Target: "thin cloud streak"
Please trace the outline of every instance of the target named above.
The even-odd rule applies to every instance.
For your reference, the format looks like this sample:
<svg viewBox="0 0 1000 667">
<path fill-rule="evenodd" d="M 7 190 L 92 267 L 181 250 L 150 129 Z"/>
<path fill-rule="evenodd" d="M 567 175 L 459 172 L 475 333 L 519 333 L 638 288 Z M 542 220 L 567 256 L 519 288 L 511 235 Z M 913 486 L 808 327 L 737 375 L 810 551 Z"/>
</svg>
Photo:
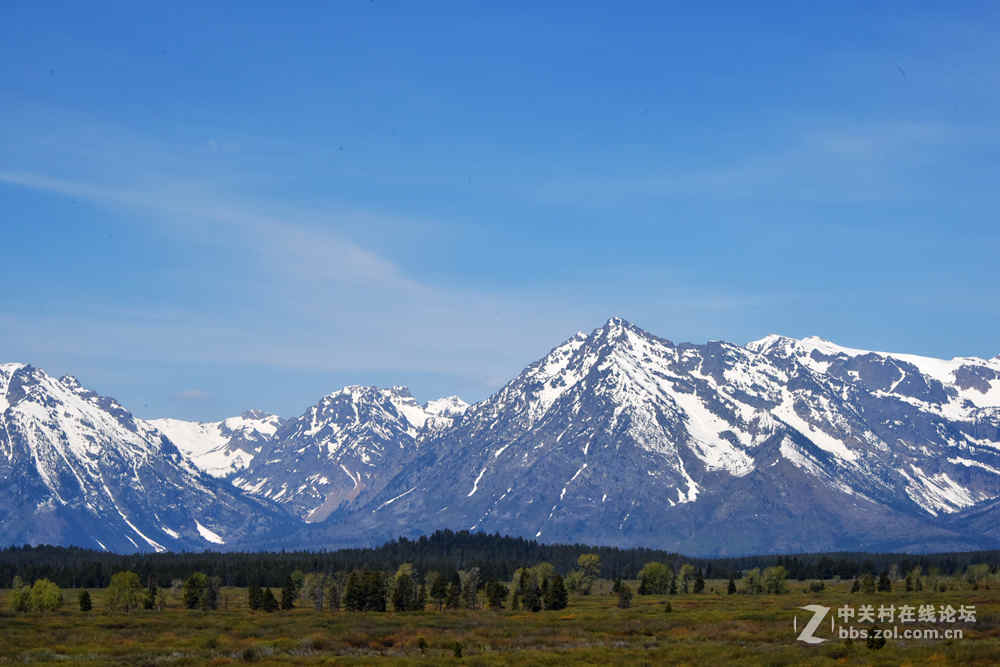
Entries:
<svg viewBox="0 0 1000 667">
<path fill-rule="evenodd" d="M 92 179 L 77 176 L 61 162 L 55 177 L 44 167 L 29 169 L 0 164 L 0 183 L 85 201 L 116 212 L 130 225 L 161 229 L 183 248 L 194 243 L 225 259 L 238 258 L 241 274 L 199 263 L 195 285 L 167 295 L 151 294 L 143 305 L 49 303 L 49 312 L 7 310 L 0 318 L 5 333 L 0 339 L 7 349 L 43 365 L 50 358 L 69 366 L 85 359 L 90 366 L 156 364 L 272 368 L 307 373 L 380 372 L 398 375 L 404 383 L 409 374 L 433 373 L 483 388 L 481 398 L 579 329 L 590 329 L 612 315 L 625 315 L 666 336 L 717 322 L 721 313 L 741 312 L 757 297 L 670 286 L 670 277 L 645 273 L 640 279 L 660 285 L 659 296 L 646 303 L 630 302 L 629 283 L 638 276 L 593 276 L 594 285 L 539 286 L 497 293 L 455 285 L 432 285 L 417 280 L 392 261 L 349 239 L 342 230 L 369 223 L 397 229 L 414 223 L 409 220 L 358 209 L 279 204 L 232 190 L 239 173 L 217 174 L 194 161 L 187 170 L 175 153 L 144 140 L 135 154 L 128 152 L 136 139 L 115 140 L 105 129 L 99 135 L 111 145 Z M 126 171 L 116 168 L 115 155 L 132 155 Z M 668 316 L 672 329 L 657 331 L 657 323 Z M 214 299 L 202 300 L 202 291 L 213 291 Z M 42 155 L 31 164 L 55 162 Z"/>
<path fill-rule="evenodd" d="M 218 239 L 220 231 L 226 243 L 243 244 L 268 255 L 277 270 L 283 269 L 310 279 L 319 279 L 376 282 L 383 286 L 407 290 L 420 290 L 422 286 L 404 276 L 394 264 L 327 230 L 292 222 L 303 215 L 289 212 L 285 216 L 263 213 L 267 205 L 245 201 L 239 198 L 213 199 L 183 184 L 174 184 L 158 190 L 137 191 L 126 188 L 114 188 L 22 172 L 0 171 L 0 182 L 86 200 L 106 206 L 118 206 L 152 213 L 167 226 L 182 233 L 205 238 L 207 230 L 205 223 L 212 223 L 212 237 Z M 326 218 L 328 222 L 348 213 L 330 213 L 324 216 L 313 214 L 313 218 Z"/>
</svg>

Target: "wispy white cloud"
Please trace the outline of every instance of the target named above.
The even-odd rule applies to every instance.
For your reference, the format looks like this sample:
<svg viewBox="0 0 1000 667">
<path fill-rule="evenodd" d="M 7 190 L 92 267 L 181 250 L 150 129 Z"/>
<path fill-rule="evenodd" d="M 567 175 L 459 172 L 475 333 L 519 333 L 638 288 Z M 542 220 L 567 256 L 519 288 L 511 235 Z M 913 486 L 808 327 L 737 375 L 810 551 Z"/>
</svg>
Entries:
<svg viewBox="0 0 1000 667">
<path fill-rule="evenodd" d="M 1 343 L 36 362 L 53 356 L 52 350 L 70 350 L 91 364 L 187 364 L 261 366 L 307 372 L 379 371 L 396 374 L 403 383 L 413 374 L 430 373 L 453 377 L 485 394 L 580 328 L 595 326 L 614 313 L 652 325 L 667 316 L 676 328 L 747 307 L 745 299 L 735 292 L 672 286 L 661 275 L 593 276 L 601 291 L 584 285 L 537 285 L 500 291 L 428 282 L 352 238 L 350 230 L 372 226 L 391 232 L 427 222 L 343 205 L 277 201 L 253 193 L 253 185 L 242 187 L 238 162 L 210 165 L 186 151 L 104 127 L 92 132 L 85 123 L 76 128 L 87 141 L 72 146 L 72 120 L 60 116 L 59 141 L 27 142 L 10 156 L 0 159 L 0 183 L 81 200 L 117 213 L 116 218 L 140 228 L 152 226 L 183 248 L 188 245 L 209 248 L 202 265 L 190 267 L 198 279 L 170 294 L 151 293 L 146 303 L 48 303 L 45 308 L 8 310 L 0 315 Z M 650 299 L 627 292 L 630 279 L 659 285 L 658 296 Z M 617 304 L 611 313 L 605 305 L 611 299 Z"/>
<path fill-rule="evenodd" d="M 237 195 L 211 194 L 193 184 L 164 181 L 157 186 L 140 190 L 127 186 L 114 187 L 26 172 L 0 171 L 0 182 L 86 200 L 102 205 L 124 207 L 152 214 L 159 222 L 174 231 L 195 238 L 209 238 L 236 247 L 247 246 L 273 262 L 272 270 L 297 273 L 306 278 L 372 282 L 401 289 L 419 289 L 420 285 L 404 276 L 396 265 L 329 230 L 342 218 L 359 215 L 350 211 L 294 211 L 286 207 L 272 207 Z"/>
<path fill-rule="evenodd" d="M 314 371 L 378 370 L 405 373 L 436 372 L 474 380 L 484 386 L 509 376 L 574 329 L 572 310 L 537 295 L 534 307 L 520 297 L 508 297 L 468 289 L 428 285 L 407 275 L 398 265 L 344 237 L 335 230 L 347 218 L 371 219 L 375 214 L 348 210 L 299 209 L 175 182 L 140 189 L 130 186 L 115 187 L 21 171 L 0 171 L 0 182 L 88 201 L 98 205 L 132 212 L 136 225 L 156 224 L 179 241 L 213 245 L 218 253 L 240 256 L 246 271 L 238 276 L 219 276 L 202 266 L 203 280 L 225 280 L 234 301 L 213 303 L 209 308 L 193 307 L 196 297 L 184 302 L 129 307 L 89 302 L 84 310 L 3 314 L 8 344 L 44 358 L 46 348 L 85 349 L 88 355 L 127 362 L 158 360 L 169 363 L 251 364 Z M 238 307 L 236 303 L 256 302 L 256 308 Z M 406 220 L 393 220 L 390 224 L 405 225 Z"/>
</svg>

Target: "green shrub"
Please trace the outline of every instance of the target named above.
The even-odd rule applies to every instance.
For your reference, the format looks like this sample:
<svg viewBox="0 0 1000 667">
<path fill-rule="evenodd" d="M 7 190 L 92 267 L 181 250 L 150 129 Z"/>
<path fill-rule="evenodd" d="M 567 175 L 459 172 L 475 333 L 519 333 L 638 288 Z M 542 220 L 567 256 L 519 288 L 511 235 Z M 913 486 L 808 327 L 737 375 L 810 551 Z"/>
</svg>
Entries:
<svg viewBox="0 0 1000 667">
<path fill-rule="evenodd" d="M 31 587 L 24 585 L 19 579 L 14 582 L 19 585 L 12 590 L 9 600 L 10 610 L 16 613 L 24 613 L 30 611 L 42 612 L 55 611 L 63 604 L 63 595 L 58 586 L 51 581 L 45 578 L 37 580 Z"/>
<path fill-rule="evenodd" d="M 138 575 L 131 571 L 124 571 L 113 574 L 108 588 L 107 611 L 128 613 L 138 608 L 140 604 L 140 594 L 144 590 Z"/>
<path fill-rule="evenodd" d="M 30 610 L 31 594 L 31 589 L 23 585 L 11 591 L 9 598 L 9 606 L 11 611 L 17 613 L 24 613 Z"/>
<path fill-rule="evenodd" d="M 867 648 L 871 650 L 879 650 L 885 646 L 886 640 L 879 628 L 872 628 L 869 632 L 866 642 Z M 878 633 L 879 637 L 876 637 L 876 633 Z"/>
</svg>

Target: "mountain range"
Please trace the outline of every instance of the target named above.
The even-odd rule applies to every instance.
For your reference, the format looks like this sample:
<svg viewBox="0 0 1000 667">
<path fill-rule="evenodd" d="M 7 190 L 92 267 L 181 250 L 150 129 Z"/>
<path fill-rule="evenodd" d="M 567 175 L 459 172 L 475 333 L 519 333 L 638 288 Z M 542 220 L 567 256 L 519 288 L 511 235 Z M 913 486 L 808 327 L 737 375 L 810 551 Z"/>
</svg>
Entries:
<svg viewBox="0 0 1000 667">
<path fill-rule="evenodd" d="M 618 317 L 591 331 L 570 337 L 486 399 L 470 406 L 455 396 L 419 404 L 406 388 L 346 387 L 322 398 L 300 416 L 288 419 L 253 411 L 215 423 L 136 419 L 115 401 L 86 390 L 73 378 L 56 379 L 23 363 L 0 365 L 0 543 L 72 544 L 113 550 L 314 548 L 365 545 L 446 528 L 504 533 L 546 541 L 655 547 L 705 555 L 846 550 L 954 550 L 1000 547 L 1000 357 L 944 360 L 843 347 L 816 337 L 797 339 L 774 335 L 743 345 L 721 342 L 677 343 L 652 335 Z"/>
</svg>

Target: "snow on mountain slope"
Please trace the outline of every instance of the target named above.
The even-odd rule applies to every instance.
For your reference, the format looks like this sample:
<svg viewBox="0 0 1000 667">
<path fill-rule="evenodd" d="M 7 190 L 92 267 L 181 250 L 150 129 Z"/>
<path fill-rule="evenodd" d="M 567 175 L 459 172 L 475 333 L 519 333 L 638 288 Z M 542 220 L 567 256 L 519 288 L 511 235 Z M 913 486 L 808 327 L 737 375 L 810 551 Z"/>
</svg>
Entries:
<svg viewBox="0 0 1000 667">
<path fill-rule="evenodd" d="M 772 334 L 762 339 L 748 343 L 746 348 L 774 357 L 794 358 L 798 362 L 820 373 L 833 375 L 847 381 L 861 384 L 872 390 L 894 395 L 924 409 L 955 420 L 974 419 L 978 409 L 1000 407 L 1000 357 L 985 359 L 970 357 L 957 357 L 947 360 L 909 354 L 874 351 L 845 347 L 815 336 L 797 339 Z"/>
<path fill-rule="evenodd" d="M 233 417 L 217 422 L 196 422 L 166 418 L 145 421 L 167 436 L 200 469 L 215 477 L 222 478 L 247 467 L 266 441 L 274 436 L 281 422 L 278 416 L 250 410 L 239 417 Z"/>
<path fill-rule="evenodd" d="M 471 406 L 454 396 L 419 404 L 406 388 L 346 387 L 325 397 L 294 420 L 254 413 L 212 423 L 134 419 L 119 403 L 84 389 L 72 377 L 56 380 L 22 363 L 0 365 L 0 542 L 73 543 L 112 549 L 249 548 L 360 544 L 447 528 L 492 531 L 547 540 L 642 545 L 705 553 L 862 549 L 993 548 L 1000 533 L 985 529 L 1000 507 L 1000 358 L 940 360 L 847 348 L 816 338 L 797 340 L 774 335 L 746 345 L 673 343 L 615 317 L 590 333 L 577 333 L 531 365 L 492 396 Z M 275 508 L 278 504 L 308 524 L 293 535 L 281 535 L 300 523 Z"/>
<path fill-rule="evenodd" d="M 426 434 L 448 427 L 468 406 L 456 396 L 421 406 L 404 386 L 381 389 L 374 387 L 348 386 L 325 397 L 301 416 L 284 422 L 272 438 L 266 442 L 247 468 L 235 475 L 234 484 L 247 492 L 290 506 L 296 514 L 308 521 L 321 521 L 338 509 L 379 490 L 413 452 Z"/>
<path fill-rule="evenodd" d="M 422 406 L 427 416 L 424 425 L 424 430 L 428 432 L 441 430 L 450 426 L 468 410 L 469 404 L 457 396 L 453 395 L 429 401 Z"/>
<path fill-rule="evenodd" d="M 846 406 L 861 414 L 884 441 L 886 449 L 896 454 L 896 464 L 890 472 L 910 499 L 931 514 L 955 512 L 1000 494 L 996 476 L 972 478 L 961 470 L 961 461 L 992 474 L 1000 445 L 1000 364 L 996 358 L 989 360 L 967 357 L 943 360 L 913 355 L 870 351 L 844 347 L 817 337 L 795 339 L 772 335 L 746 345 L 779 364 L 791 362 L 814 371 L 819 382 L 843 386 Z M 971 453 L 975 459 L 963 458 L 962 452 Z"/>
<path fill-rule="evenodd" d="M 431 415 L 452 418 L 461 416 L 469 408 L 469 404 L 457 396 L 453 395 L 429 401 L 423 405 L 425 411 Z"/>
<path fill-rule="evenodd" d="M 859 382 L 852 373 L 828 373 L 829 368 L 772 349 L 781 340 L 745 347 L 717 341 L 701 345 L 671 343 L 615 317 L 591 333 L 574 335 L 524 371 L 493 396 L 469 408 L 455 425 L 429 437 L 383 490 L 336 519 L 350 529 L 410 526 L 417 532 L 445 526 L 568 540 L 653 544 L 675 538 L 675 530 L 693 531 L 701 545 L 711 543 L 711 516 L 730 511 L 735 498 L 777 528 L 802 511 L 797 496 L 831 510 L 848 535 L 864 516 L 907 516 L 919 523 L 1000 496 L 1000 420 L 952 421 L 940 411 Z M 669 516 L 685 517 L 683 526 L 671 527 Z M 735 530 L 769 530 L 736 522 Z"/>
<path fill-rule="evenodd" d="M 0 367 L 0 392 L 3 396 L 0 414 L 0 542 L 70 544 L 121 551 L 205 548 L 208 544 L 197 526 L 206 527 L 226 539 L 241 539 L 251 532 L 276 527 L 281 514 L 200 473 L 156 428 L 136 419 L 114 400 L 84 389 L 74 377 L 54 378 L 39 369 L 23 364 L 6 364 Z"/>
</svg>

